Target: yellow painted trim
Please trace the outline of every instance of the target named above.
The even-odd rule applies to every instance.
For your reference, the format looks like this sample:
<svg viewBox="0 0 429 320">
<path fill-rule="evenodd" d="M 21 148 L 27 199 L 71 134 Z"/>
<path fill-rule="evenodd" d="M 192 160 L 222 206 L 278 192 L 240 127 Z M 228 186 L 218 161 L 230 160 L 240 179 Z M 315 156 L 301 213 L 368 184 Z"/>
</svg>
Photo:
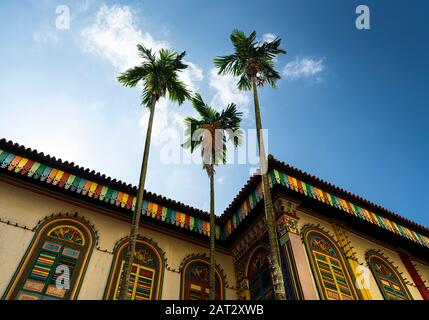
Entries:
<svg viewBox="0 0 429 320">
<path fill-rule="evenodd" d="M 354 257 L 355 257 L 355 253 L 348 242 L 345 235 L 345 230 L 339 226 L 335 224 L 333 224 L 334 233 L 345 251 L 351 252 Z M 351 270 L 355 279 L 357 279 L 358 275 L 356 271 L 359 265 L 359 263 L 353 259 L 347 258 L 347 262 L 348 261 L 351 268 Z M 356 288 L 356 290 L 360 290 L 361 293 L 364 300 L 372 300 L 372 297 L 368 288 L 361 288 L 363 289 Z"/>
<path fill-rule="evenodd" d="M 151 283 L 150 290 L 149 299 L 142 299 L 145 300 L 152 300 L 154 284 L 154 280 L 156 272 L 156 270 L 145 266 L 133 263 L 132 265 L 136 267 L 136 272 L 134 276 L 134 280 L 132 292 L 131 296 L 131 300 L 135 300 L 136 291 L 139 278 L 139 271 L 142 269 L 147 270 L 152 272 L 152 278 L 150 278 Z M 118 300 L 116 297 L 116 293 L 118 292 L 120 280 L 121 280 L 121 277 L 118 277 L 116 287 L 115 289 L 114 300 Z M 121 264 L 120 273 L 121 275 L 125 261 L 123 260 Z M 141 277 L 141 278 L 145 278 L 150 279 L 146 277 Z"/>
<path fill-rule="evenodd" d="M 52 233 L 53 232 L 58 229 L 61 228 L 65 227 L 66 228 L 72 229 L 78 233 L 81 237 L 83 241 L 83 243 L 77 245 L 85 246 L 85 238 L 80 230 L 79 230 L 73 226 L 69 225 L 59 225 L 49 231 L 47 234 L 49 236 L 55 238 L 57 238 L 57 237 L 51 235 Z M 68 242 L 70 242 L 74 243 L 75 242 L 62 238 L 58 238 L 60 240 Z"/>
<path fill-rule="evenodd" d="M 159 260 L 159 272 L 158 283 L 156 284 L 157 290 L 157 297 L 154 299 L 160 299 L 161 295 L 161 287 L 163 279 L 164 269 L 165 267 L 163 259 L 158 251 L 158 249 L 148 242 L 137 238 L 137 243 L 140 243 L 151 248 Z M 112 269 L 111 276 L 112 280 L 116 273 L 118 266 L 119 258 L 129 241 L 125 241 L 116 249 L 115 254 L 114 263 Z M 114 286 L 111 280 L 105 297 L 107 300 Z M 116 286 L 113 297 L 114 298 L 117 291 Z M 122 260 L 120 269 L 121 271 L 123 262 Z M 118 280 L 120 280 L 120 270 L 119 272 Z"/>
<path fill-rule="evenodd" d="M 351 299 L 349 300 L 356 300 L 352 293 L 353 291 L 348 282 L 346 280 L 347 288 L 352 295 L 347 295 L 341 292 L 340 286 L 335 275 L 332 264 L 331 259 L 337 261 L 340 268 L 339 268 L 342 272 L 345 279 L 347 279 L 346 273 L 340 260 L 332 256 L 327 255 L 322 252 L 316 250 L 312 250 L 313 256 L 316 263 L 315 267 L 316 267 L 318 274 L 319 279 L 321 280 L 321 284 L 324 290 L 325 296 L 328 300 L 338 300 L 329 297 L 328 291 L 334 291 L 340 296 L 340 300 L 344 300 L 343 297 L 344 296 Z M 318 262 L 320 261 L 323 263 L 328 265 L 336 290 L 326 288 L 320 268 Z M 325 261 L 317 258 L 316 254 L 323 255 L 326 259 Z"/>
</svg>

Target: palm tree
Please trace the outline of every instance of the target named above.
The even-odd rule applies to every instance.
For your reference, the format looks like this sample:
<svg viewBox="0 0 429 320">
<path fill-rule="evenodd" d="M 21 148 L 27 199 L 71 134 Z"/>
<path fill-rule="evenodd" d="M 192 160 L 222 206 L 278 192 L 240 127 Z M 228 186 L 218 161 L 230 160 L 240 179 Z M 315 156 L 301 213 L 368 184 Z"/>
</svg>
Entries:
<svg viewBox="0 0 429 320">
<path fill-rule="evenodd" d="M 254 31 L 248 36 L 242 31 L 238 30 L 234 30 L 230 37 L 235 52 L 231 55 L 216 57 L 213 62 L 218 68 L 218 74 L 222 75 L 227 74 L 231 74 L 239 78 L 237 85 L 238 89 L 243 90 L 253 90 L 255 114 L 260 160 L 260 168 L 262 176 L 262 182 L 264 197 L 265 212 L 270 246 L 271 250 L 270 255 L 272 277 L 275 294 L 275 298 L 279 300 L 285 299 L 285 293 L 282 270 L 280 266 L 280 254 L 276 229 L 268 175 L 268 168 L 261 128 L 262 128 L 257 86 L 263 86 L 266 82 L 275 89 L 277 80 L 281 78 L 279 73 L 275 69 L 274 63 L 277 55 L 286 52 L 278 46 L 280 46 L 281 39 L 277 37 L 273 41 L 267 42 L 260 42 L 256 40 L 256 32 Z"/>
<path fill-rule="evenodd" d="M 210 243 L 209 292 L 209 300 L 215 300 L 215 236 L 216 232 L 215 227 L 215 204 L 214 177 L 215 173 L 214 166 L 221 162 L 225 164 L 226 160 L 226 144 L 228 140 L 232 142 L 235 148 L 241 144 L 242 138 L 242 133 L 240 127 L 242 113 L 237 111 L 235 103 L 231 103 L 220 113 L 205 103 L 198 92 L 192 99 L 193 106 L 200 116 L 200 120 L 188 116 L 185 120 L 185 131 L 186 141 L 181 145 L 192 153 L 196 148 L 201 147 L 201 154 L 203 161 L 203 168 L 206 170 L 210 180 Z"/>
<path fill-rule="evenodd" d="M 149 109 L 150 113 L 147 130 L 143 158 L 140 175 L 136 205 L 133 213 L 132 222 L 129 239 L 129 243 L 125 257 L 124 267 L 121 276 L 119 299 L 124 300 L 128 300 L 128 287 L 132 265 L 133 264 L 137 234 L 142 207 L 145 181 L 147 171 L 151 138 L 152 128 L 156 104 L 158 100 L 168 94 L 168 98 L 172 101 L 181 104 L 191 96 L 185 85 L 179 78 L 178 73 L 187 68 L 187 66 L 182 60 L 186 53 L 183 52 L 179 54 L 174 51 L 166 49 L 161 49 L 158 56 L 150 50 L 139 44 L 137 46 L 139 55 L 143 60 L 141 64 L 131 68 L 121 73 L 117 79 L 123 85 L 127 87 L 136 87 L 140 81 L 143 86 L 141 104 Z"/>
</svg>

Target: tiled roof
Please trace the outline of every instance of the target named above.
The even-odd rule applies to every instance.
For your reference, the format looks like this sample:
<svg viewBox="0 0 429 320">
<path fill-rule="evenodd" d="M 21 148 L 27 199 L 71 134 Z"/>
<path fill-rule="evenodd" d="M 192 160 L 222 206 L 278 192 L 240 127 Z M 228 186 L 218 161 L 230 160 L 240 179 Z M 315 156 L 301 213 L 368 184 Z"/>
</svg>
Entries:
<svg viewBox="0 0 429 320">
<path fill-rule="evenodd" d="M 271 154 L 269 160 L 270 173 L 269 176 L 271 187 L 276 184 L 280 185 L 301 194 L 324 203 L 372 224 L 406 238 L 409 240 L 429 248 L 429 229 L 373 203 L 324 181 L 316 177 L 275 159 Z M 261 180 L 259 176 L 253 176 L 242 189 L 222 215 L 221 220 L 225 227 L 225 234 L 227 239 L 246 218 L 251 210 L 256 206 L 263 197 L 261 186 Z"/>
<path fill-rule="evenodd" d="M 0 169 L 38 181 L 59 189 L 68 190 L 76 194 L 97 200 L 102 204 L 108 204 L 131 211 L 135 209 L 137 188 L 123 182 L 75 165 L 75 164 L 62 161 L 31 149 L 27 149 L 21 145 L 1 139 L 0 144 Z M 145 191 L 144 197 L 143 210 L 144 215 L 185 229 L 206 235 L 210 235 L 209 214 L 203 211 L 153 193 Z M 221 238 L 221 230 L 217 225 L 217 239 Z"/>
<path fill-rule="evenodd" d="M 131 212 L 135 206 L 135 196 L 138 188 L 101 174 L 49 156 L 2 139 L 0 143 L 0 172 L 3 170 L 48 184 L 52 187 L 71 191 L 82 196 L 97 200 L 104 204 L 115 206 Z M 272 186 L 277 184 L 336 208 L 347 214 L 352 215 L 424 246 L 429 247 L 428 229 L 366 200 L 277 160 L 270 155 L 269 159 L 270 169 L 270 182 Z M 210 234 L 208 213 L 167 198 L 145 191 L 143 210 L 143 214 L 153 219 L 208 236 Z M 228 238 L 246 218 L 251 211 L 263 198 L 260 176 L 255 175 L 249 179 L 246 184 L 221 216 L 217 219 L 216 238 L 223 240 Z"/>
</svg>

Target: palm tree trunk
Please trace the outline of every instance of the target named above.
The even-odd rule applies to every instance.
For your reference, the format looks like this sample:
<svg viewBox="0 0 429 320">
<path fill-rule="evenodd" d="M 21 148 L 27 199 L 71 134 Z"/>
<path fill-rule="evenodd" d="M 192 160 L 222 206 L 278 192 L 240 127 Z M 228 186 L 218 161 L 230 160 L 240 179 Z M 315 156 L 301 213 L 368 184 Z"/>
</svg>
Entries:
<svg viewBox="0 0 429 320">
<path fill-rule="evenodd" d="M 140 175 L 137 198 L 135 209 L 133 213 L 131 228 L 129 238 L 129 242 L 126 254 L 123 269 L 121 276 L 119 299 L 122 300 L 127 300 L 130 298 L 128 294 L 128 286 L 134 257 L 137 235 L 142 208 L 144 189 L 149 157 L 150 146 L 153 122 L 155 110 L 156 100 L 154 97 L 152 103 L 150 110 L 150 113 L 146 137 L 143 158 Z"/>
<path fill-rule="evenodd" d="M 210 255 L 209 278 L 209 284 L 210 288 L 209 293 L 209 300 L 215 300 L 216 298 L 215 291 L 216 293 L 215 282 L 215 237 L 216 233 L 215 220 L 215 205 L 214 198 L 215 200 L 214 191 L 214 160 L 211 165 L 210 174 Z"/>
<path fill-rule="evenodd" d="M 252 80 L 254 99 L 255 114 L 260 161 L 260 167 L 262 178 L 262 186 L 264 197 L 265 214 L 270 248 L 270 267 L 274 290 L 274 295 L 276 300 L 285 300 L 286 298 L 284 284 L 283 275 L 280 263 L 280 255 L 278 238 L 275 223 L 275 218 L 271 196 L 268 174 L 268 165 L 266 157 L 264 143 L 262 133 L 262 128 L 258 94 L 257 90 L 256 79 L 254 76 Z"/>
</svg>

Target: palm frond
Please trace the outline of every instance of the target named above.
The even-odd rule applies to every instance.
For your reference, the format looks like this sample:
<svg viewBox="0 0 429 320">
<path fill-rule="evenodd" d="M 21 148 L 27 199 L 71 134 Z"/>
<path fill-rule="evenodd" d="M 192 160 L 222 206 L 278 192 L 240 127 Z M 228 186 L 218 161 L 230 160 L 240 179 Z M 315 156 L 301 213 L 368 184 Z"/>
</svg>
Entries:
<svg viewBox="0 0 429 320">
<path fill-rule="evenodd" d="M 172 64 L 173 69 L 178 70 L 183 70 L 187 68 L 188 66 L 183 61 L 184 56 L 186 55 L 186 51 L 184 51 L 179 54 L 176 54 L 176 56 Z"/>
<path fill-rule="evenodd" d="M 140 44 L 137 44 L 138 53 L 139 55 L 143 60 L 147 60 L 151 63 L 155 63 L 156 58 L 151 49 L 149 49 Z"/>
<path fill-rule="evenodd" d="M 237 57 L 234 53 L 233 55 L 221 56 L 215 58 L 214 61 L 214 65 L 219 69 L 217 74 L 222 75 L 230 73 L 234 74 L 234 67 L 236 63 L 237 59 Z"/>
<path fill-rule="evenodd" d="M 168 83 L 166 84 L 166 88 L 168 92 L 169 97 L 171 101 L 176 102 L 180 105 L 184 103 L 185 100 L 191 99 L 191 93 L 186 88 L 186 86 L 183 81 L 179 80 L 178 77 L 172 77 Z"/>
<path fill-rule="evenodd" d="M 186 137 L 185 141 L 182 145 L 183 148 L 188 149 L 189 149 L 191 153 L 202 143 L 202 132 L 203 124 L 201 121 L 191 117 L 187 117 L 184 121 L 185 127 L 185 137 Z"/>
<path fill-rule="evenodd" d="M 157 101 L 168 94 L 168 98 L 174 102 L 181 104 L 186 100 L 191 98 L 191 94 L 186 87 L 185 83 L 179 79 L 177 74 L 188 67 L 183 61 L 186 52 L 178 53 L 172 50 L 163 48 L 159 50 L 158 54 L 153 53 L 151 50 L 138 43 L 137 47 L 139 56 L 143 59 L 142 65 L 131 68 L 121 73 L 118 77 L 118 81 L 124 86 L 133 87 L 137 86 L 138 82 L 142 80 L 143 86 L 141 104 L 145 106 L 150 107 L 154 101 Z"/>
<path fill-rule="evenodd" d="M 265 82 L 276 88 L 276 82 L 280 79 L 280 75 L 275 69 L 274 63 L 276 58 L 279 54 L 286 54 L 286 51 L 280 48 L 281 40 L 278 36 L 273 41 L 267 42 L 258 42 L 256 39 L 256 31 L 252 31 L 248 37 L 243 31 L 235 29 L 229 36 L 234 48 L 234 53 L 230 55 L 219 56 L 214 59 L 214 63 L 217 68 L 220 75 L 231 74 L 239 78 L 237 85 L 238 89 L 243 90 L 251 90 L 251 79 L 257 78 L 259 85 L 263 85 Z"/>
<path fill-rule="evenodd" d="M 146 76 L 148 72 L 148 68 L 144 66 L 135 66 L 121 73 L 120 74 L 117 78 L 118 81 L 123 85 L 127 87 L 135 87 L 141 79 L 142 80 Z"/>
<path fill-rule="evenodd" d="M 203 100 L 202 96 L 198 93 L 196 93 L 191 99 L 193 107 L 199 114 L 201 117 L 202 121 L 206 122 L 204 123 L 214 122 L 216 117 L 216 110 L 207 105 Z"/>
<path fill-rule="evenodd" d="M 247 91 L 251 90 L 252 86 L 252 82 L 251 81 L 247 76 L 248 75 L 241 75 L 237 83 L 237 88 L 240 90 Z"/>
<path fill-rule="evenodd" d="M 201 150 L 201 156 L 203 160 L 203 166 L 207 171 L 211 168 L 210 164 L 214 161 L 214 165 L 226 162 L 227 143 L 229 139 L 236 148 L 241 144 L 242 138 L 242 132 L 240 128 L 240 124 L 242 117 L 242 113 L 237 111 L 237 106 L 233 103 L 229 104 L 226 108 L 219 112 L 205 103 L 200 94 L 196 93 L 192 99 L 192 104 L 194 108 L 198 113 L 200 117 L 199 119 L 189 117 L 185 119 L 185 141 L 181 146 L 187 149 L 190 149 L 191 153 L 199 146 Z"/>
</svg>

